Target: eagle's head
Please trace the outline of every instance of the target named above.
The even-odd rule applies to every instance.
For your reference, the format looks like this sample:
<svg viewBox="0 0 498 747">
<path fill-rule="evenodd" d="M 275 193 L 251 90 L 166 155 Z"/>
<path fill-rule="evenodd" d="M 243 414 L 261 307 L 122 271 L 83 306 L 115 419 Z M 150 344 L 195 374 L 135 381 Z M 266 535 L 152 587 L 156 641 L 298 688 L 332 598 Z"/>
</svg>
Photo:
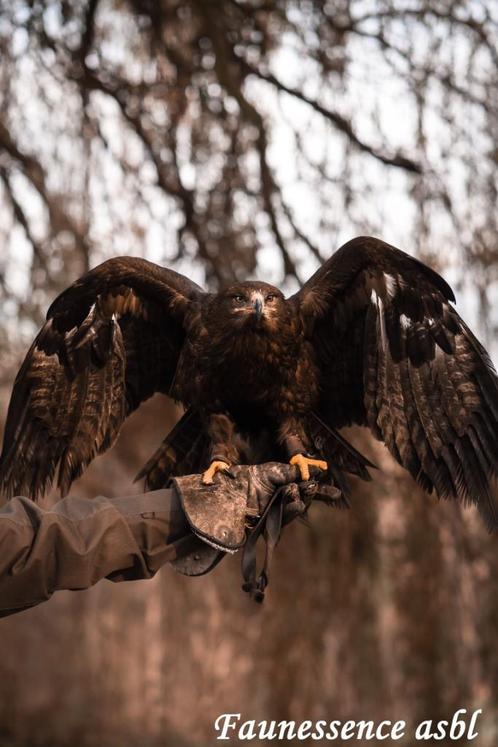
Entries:
<svg viewBox="0 0 498 747">
<path fill-rule="evenodd" d="M 222 317 L 225 324 L 241 332 L 246 331 L 275 332 L 289 323 L 289 308 L 281 291 L 277 288 L 267 283 L 258 281 L 247 281 L 232 285 L 222 291 L 215 297 L 213 310 L 218 318 Z"/>
</svg>

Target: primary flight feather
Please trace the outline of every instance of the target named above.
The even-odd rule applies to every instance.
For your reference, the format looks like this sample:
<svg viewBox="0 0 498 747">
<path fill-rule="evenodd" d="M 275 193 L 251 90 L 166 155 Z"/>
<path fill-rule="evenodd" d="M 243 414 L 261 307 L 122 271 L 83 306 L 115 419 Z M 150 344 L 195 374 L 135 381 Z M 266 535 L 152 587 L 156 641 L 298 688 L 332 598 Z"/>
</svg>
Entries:
<svg viewBox="0 0 498 747">
<path fill-rule="evenodd" d="M 288 459 L 298 465 L 305 480 L 311 464 L 325 470 L 341 485 L 344 470 L 368 479 L 369 462 L 341 437 L 337 430 L 351 424 L 367 425 L 426 491 L 476 504 L 489 528 L 498 528 L 498 514 L 490 486 L 498 471 L 498 379 L 485 350 L 455 311 L 452 289 L 436 272 L 407 254 L 375 238 L 359 237 L 344 245 L 288 300 L 278 289 L 264 282 L 243 282 L 211 295 L 180 274 L 137 258 L 122 257 L 108 260 L 77 281 L 56 299 L 17 376 L 9 408 L 0 465 L 0 485 L 8 496 L 23 492 L 34 499 L 44 493 L 55 477 L 63 495 L 95 456 L 112 446 L 126 417 L 155 392 L 167 393 L 185 406 L 186 413 L 142 471 L 150 488 L 162 487 L 172 475 L 204 470 L 205 482 L 234 462 Z"/>
</svg>

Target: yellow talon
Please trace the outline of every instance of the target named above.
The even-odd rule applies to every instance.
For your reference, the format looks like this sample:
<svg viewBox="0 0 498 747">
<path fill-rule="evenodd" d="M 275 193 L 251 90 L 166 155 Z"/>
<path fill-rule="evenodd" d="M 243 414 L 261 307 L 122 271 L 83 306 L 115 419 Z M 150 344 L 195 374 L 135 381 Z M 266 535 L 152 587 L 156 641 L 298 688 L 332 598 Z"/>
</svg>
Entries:
<svg viewBox="0 0 498 747">
<path fill-rule="evenodd" d="M 231 465 L 223 461 L 213 460 L 208 469 L 203 473 L 202 478 L 202 484 L 212 484 L 215 474 L 220 471 L 228 471 Z"/>
<path fill-rule="evenodd" d="M 326 461 L 308 458 L 301 454 L 295 454 L 290 460 L 290 464 L 298 466 L 301 474 L 301 479 L 307 482 L 310 478 L 310 467 L 317 467 L 318 469 L 326 471 L 328 469 L 328 465 Z"/>
</svg>

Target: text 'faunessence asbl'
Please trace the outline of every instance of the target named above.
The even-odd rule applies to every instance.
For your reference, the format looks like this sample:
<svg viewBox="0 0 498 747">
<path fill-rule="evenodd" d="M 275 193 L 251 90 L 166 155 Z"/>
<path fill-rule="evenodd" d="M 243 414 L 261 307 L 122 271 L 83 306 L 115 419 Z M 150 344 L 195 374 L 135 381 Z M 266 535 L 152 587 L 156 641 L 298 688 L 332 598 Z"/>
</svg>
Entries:
<svg viewBox="0 0 498 747">
<path fill-rule="evenodd" d="M 387 740 L 398 741 L 409 735 L 416 741 L 473 741 L 478 735 L 478 721 L 482 713 L 482 708 L 471 712 L 461 708 L 455 712 L 449 720 L 423 720 L 408 730 L 407 722 L 400 720 L 396 721 L 384 720 L 379 722 L 363 720 L 356 721 L 322 720 L 287 721 L 243 719 L 242 713 L 224 713 L 217 717 L 214 724 L 217 740 L 262 741 L 287 741 L 294 740 L 337 741 L 341 743 L 350 740 L 360 741 L 379 740 Z"/>
</svg>

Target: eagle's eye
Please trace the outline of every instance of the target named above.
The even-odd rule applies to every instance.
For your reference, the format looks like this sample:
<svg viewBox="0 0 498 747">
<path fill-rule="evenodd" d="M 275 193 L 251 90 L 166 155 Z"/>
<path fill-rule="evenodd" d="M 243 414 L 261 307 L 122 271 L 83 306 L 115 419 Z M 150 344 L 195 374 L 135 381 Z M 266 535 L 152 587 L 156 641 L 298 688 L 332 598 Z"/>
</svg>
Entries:
<svg viewBox="0 0 498 747">
<path fill-rule="evenodd" d="M 267 302 L 271 302 L 275 300 L 276 298 L 276 294 L 272 293 L 271 293 L 266 296 L 266 300 Z"/>
<path fill-rule="evenodd" d="M 241 295 L 234 295 L 232 298 L 234 302 L 238 303 L 240 304 L 245 302 L 245 297 Z"/>
</svg>

